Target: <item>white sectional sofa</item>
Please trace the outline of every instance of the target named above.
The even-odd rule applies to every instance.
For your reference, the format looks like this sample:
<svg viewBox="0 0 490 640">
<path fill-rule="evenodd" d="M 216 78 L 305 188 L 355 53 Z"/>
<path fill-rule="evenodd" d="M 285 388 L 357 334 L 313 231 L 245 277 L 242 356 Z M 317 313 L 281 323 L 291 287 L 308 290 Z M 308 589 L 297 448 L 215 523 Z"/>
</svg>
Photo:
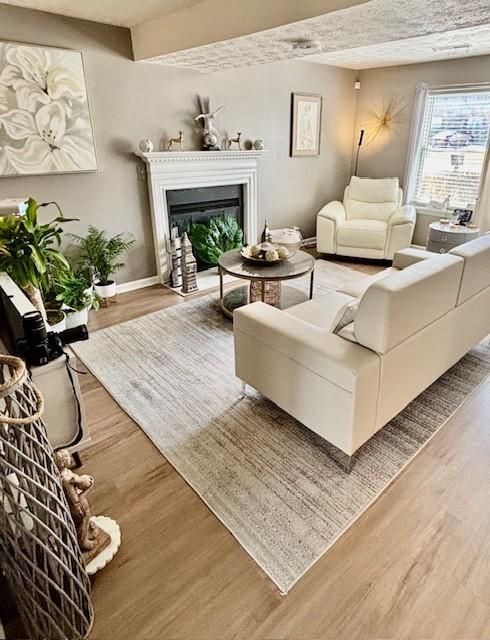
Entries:
<svg viewBox="0 0 490 640">
<path fill-rule="evenodd" d="M 442 255 L 410 249 L 395 253 L 393 267 L 357 286 L 325 295 L 283 311 L 258 301 L 234 312 L 236 374 L 306 426 L 328 441 L 343 453 L 348 466 L 350 456 L 410 402 L 490 332 L 490 235 L 488 234 Z M 354 320 L 334 334 L 334 329 L 349 305 L 353 311 L 357 302 Z"/>
</svg>

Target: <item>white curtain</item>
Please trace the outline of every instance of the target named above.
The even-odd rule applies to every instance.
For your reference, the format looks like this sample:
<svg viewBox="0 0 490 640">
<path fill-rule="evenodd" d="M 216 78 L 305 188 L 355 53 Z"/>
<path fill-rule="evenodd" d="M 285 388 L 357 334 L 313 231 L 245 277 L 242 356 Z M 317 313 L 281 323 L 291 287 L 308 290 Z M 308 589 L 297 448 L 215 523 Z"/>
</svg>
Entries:
<svg viewBox="0 0 490 640">
<path fill-rule="evenodd" d="M 477 205 L 475 215 L 475 223 L 479 226 L 482 233 L 490 232 L 490 149 L 487 153 L 486 169 L 482 180 L 482 184 L 480 194 Z"/>
<path fill-rule="evenodd" d="M 413 198 L 413 192 L 415 188 L 415 173 L 414 169 L 416 165 L 418 149 L 422 128 L 421 126 L 424 113 L 428 87 L 428 83 L 419 83 L 416 88 L 416 94 L 411 122 L 411 126 L 408 150 L 406 162 L 403 186 L 404 190 L 404 203 L 410 203 Z"/>
</svg>

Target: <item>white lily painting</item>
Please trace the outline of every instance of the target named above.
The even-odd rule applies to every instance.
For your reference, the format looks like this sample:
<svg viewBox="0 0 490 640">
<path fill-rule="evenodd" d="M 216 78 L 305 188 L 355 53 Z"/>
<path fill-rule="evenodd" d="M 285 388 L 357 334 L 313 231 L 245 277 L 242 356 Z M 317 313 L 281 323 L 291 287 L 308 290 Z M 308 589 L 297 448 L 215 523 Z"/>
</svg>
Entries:
<svg viewBox="0 0 490 640">
<path fill-rule="evenodd" d="M 75 51 L 0 42 L 0 177 L 87 171 L 94 171 L 98 169 L 81 53 Z"/>
</svg>

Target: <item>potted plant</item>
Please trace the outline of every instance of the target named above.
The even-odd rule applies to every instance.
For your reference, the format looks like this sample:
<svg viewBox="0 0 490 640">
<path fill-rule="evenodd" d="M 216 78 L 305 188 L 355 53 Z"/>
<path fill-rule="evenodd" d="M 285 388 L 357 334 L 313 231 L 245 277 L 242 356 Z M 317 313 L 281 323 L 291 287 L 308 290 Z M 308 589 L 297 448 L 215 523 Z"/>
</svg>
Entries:
<svg viewBox="0 0 490 640">
<path fill-rule="evenodd" d="M 89 281 L 86 276 L 82 271 L 75 271 L 70 269 L 61 272 L 56 281 L 56 300 L 63 305 L 66 315 L 66 328 L 73 328 L 88 323 L 88 313 L 90 308 L 98 309 L 99 304 L 97 295 L 94 293 Z"/>
<path fill-rule="evenodd" d="M 106 238 L 106 231 L 98 229 L 93 226 L 89 226 L 87 236 L 70 235 L 81 250 L 80 260 L 82 266 L 89 269 L 93 268 L 95 275 L 94 285 L 96 294 L 102 298 L 109 298 L 115 296 L 117 292 L 117 286 L 114 280 L 110 279 L 111 274 L 123 268 L 125 263 L 120 260 L 120 256 L 132 247 L 136 239 L 130 234 L 118 234 L 110 238 Z"/>
<path fill-rule="evenodd" d="M 59 224 L 72 221 L 64 217 L 57 203 L 53 202 L 40 204 L 30 197 L 25 214 L 21 215 L 11 214 L 0 218 L 0 271 L 5 271 L 27 295 L 35 307 L 39 310 L 46 322 L 46 311 L 42 294 L 51 288 L 52 274 L 61 268 L 70 268 L 66 258 L 57 248 L 61 243 L 61 236 L 63 229 Z M 42 224 L 38 223 L 38 209 L 52 204 L 58 209 L 59 215 L 48 223 Z"/>
<path fill-rule="evenodd" d="M 64 311 L 60 308 L 46 308 L 47 319 L 47 323 L 49 326 L 49 330 L 50 330 L 56 333 L 59 333 L 63 331 L 67 328 L 66 321 L 66 315 Z"/>
</svg>

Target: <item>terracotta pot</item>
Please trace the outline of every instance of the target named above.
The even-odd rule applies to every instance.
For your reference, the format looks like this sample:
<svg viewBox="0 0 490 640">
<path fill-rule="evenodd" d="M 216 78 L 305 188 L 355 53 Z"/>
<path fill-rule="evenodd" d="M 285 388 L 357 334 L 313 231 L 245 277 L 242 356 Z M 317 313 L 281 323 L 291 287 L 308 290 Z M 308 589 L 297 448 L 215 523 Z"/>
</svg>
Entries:
<svg viewBox="0 0 490 640">
<path fill-rule="evenodd" d="M 105 284 L 101 284 L 95 283 L 94 288 L 96 294 L 102 298 L 109 298 L 114 297 L 117 293 L 117 285 L 114 281 L 110 281 Z"/>
</svg>

